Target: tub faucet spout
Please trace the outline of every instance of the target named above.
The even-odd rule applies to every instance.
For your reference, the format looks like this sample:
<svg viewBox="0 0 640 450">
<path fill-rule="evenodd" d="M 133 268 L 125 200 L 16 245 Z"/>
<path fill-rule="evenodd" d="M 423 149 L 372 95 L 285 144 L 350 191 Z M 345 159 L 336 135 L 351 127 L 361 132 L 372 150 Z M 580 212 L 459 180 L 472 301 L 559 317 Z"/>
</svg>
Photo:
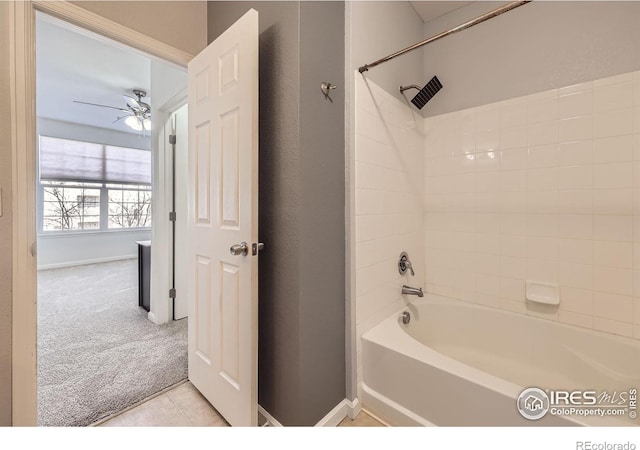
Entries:
<svg viewBox="0 0 640 450">
<path fill-rule="evenodd" d="M 416 288 L 405 285 L 403 285 L 402 288 L 402 294 L 411 295 L 416 295 L 419 297 L 423 297 L 424 295 L 422 288 Z"/>
</svg>

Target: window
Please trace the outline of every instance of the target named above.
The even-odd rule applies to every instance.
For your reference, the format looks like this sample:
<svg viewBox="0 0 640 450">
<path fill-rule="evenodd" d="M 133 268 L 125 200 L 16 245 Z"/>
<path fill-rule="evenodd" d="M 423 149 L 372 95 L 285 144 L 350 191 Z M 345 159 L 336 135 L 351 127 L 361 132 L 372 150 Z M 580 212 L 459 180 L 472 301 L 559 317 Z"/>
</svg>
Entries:
<svg viewBox="0 0 640 450">
<path fill-rule="evenodd" d="M 108 228 L 151 227 L 151 193 L 150 186 L 142 185 L 127 185 L 107 184 L 108 200 Z"/>
<path fill-rule="evenodd" d="M 151 153 L 147 150 L 119 147 L 41 136 L 39 157 L 40 163 L 40 183 L 42 231 L 99 230 L 113 230 L 131 228 L 151 228 Z"/>
<path fill-rule="evenodd" d="M 88 183 L 58 182 L 43 182 L 43 231 L 100 229 L 100 193 L 101 185 Z"/>
</svg>

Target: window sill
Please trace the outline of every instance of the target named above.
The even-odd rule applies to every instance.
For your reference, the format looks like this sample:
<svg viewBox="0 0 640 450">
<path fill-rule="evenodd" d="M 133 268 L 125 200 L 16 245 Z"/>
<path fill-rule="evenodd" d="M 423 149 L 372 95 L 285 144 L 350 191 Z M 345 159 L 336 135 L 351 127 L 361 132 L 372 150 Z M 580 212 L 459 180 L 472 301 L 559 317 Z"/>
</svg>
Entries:
<svg viewBox="0 0 640 450">
<path fill-rule="evenodd" d="M 98 230 L 85 231 L 83 230 L 57 231 L 38 231 L 38 238 L 49 238 L 72 237 L 85 236 L 98 235 L 111 234 L 132 233 L 136 233 L 148 231 L 150 232 L 153 229 L 149 227 L 147 228 L 128 228 L 120 229 Z"/>
</svg>

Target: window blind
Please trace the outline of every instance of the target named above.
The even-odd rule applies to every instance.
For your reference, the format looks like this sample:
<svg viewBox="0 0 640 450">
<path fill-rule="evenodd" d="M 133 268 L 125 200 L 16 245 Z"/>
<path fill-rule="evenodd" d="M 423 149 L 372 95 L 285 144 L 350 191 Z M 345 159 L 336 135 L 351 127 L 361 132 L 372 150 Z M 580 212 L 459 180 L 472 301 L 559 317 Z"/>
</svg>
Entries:
<svg viewBox="0 0 640 450">
<path fill-rule="evenodd" d="M 39 158 L 40 162 L 40 180 L 74 181 L 131 184 L 151 184 L 151 151 L 145 150 L 105 145 L 44 136 L 40 136 Z"/>
</svg>

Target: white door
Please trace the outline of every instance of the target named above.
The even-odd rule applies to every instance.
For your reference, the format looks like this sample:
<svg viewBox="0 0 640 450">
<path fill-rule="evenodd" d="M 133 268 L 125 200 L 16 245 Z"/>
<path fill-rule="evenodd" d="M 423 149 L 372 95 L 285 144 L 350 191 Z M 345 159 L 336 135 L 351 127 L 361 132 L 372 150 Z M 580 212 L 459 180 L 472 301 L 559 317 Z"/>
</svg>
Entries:
<svg viewBox="0 0 640 450">
<path fill-rule="evenodd" d="M 257 426 L 257 377 L 258 307 L 257 303 L 258 261 L 251 248 L 258 236 L 258 12 L 250 10 L 224 33 L 190 62 L 188 67 L 189 95 L 188 103 L 189 139 L 189 318 L 189 378 L 195 386 L 225 418 L 233 426 Z M 246 254 L 232 255 L 229 247 L 244 242 L 249 247 Z"/>
</svg>

